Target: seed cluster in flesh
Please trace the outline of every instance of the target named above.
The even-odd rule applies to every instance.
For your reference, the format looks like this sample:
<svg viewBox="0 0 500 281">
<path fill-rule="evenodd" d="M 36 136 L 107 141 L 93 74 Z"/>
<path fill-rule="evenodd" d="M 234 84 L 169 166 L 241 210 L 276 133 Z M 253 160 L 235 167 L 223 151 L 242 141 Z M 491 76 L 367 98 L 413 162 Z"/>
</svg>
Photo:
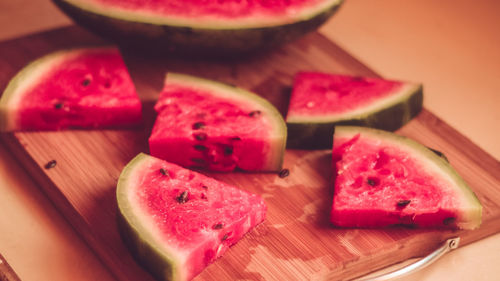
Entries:
<svg viewBox="0 0 500 281">
<path fill-rule="evenodd" d="M 405 149 L 384 143 L 383 141 L 366 138 L 359 134 L 353 137 L 335 137 L 334 141 L 333 156 L 335 179 L 335 191 L 332 214 L 335 214 L 335 219 L 347 224 L 351 214 L 349 210 L 355 210 L 367 217 L 366 221 L 362 218 L 352 219 L 363 226 L 386 226 L 392 224 L 396 224 L 420 226 L 453 226 L 456 219 L 456 210 L 460 201 L 452 185 L 438 173 L 429 168 Z M 345 211 L 345 218 L 340 217 Z M 380 217 L 375 216 L 378 212 Z"/>
<path fill-rule="evenodd" d="M 155 107 L 158 114 L 156 122 L 149 140 L 151 155 L 182 165 L 186 167 L 207 169 L 217 171 L 231 171 L 237 168 L 244 170 L 257 170 L 268 161 L 267 157 L 272 157 L 267 154 L 270 149 L 269 139 L 271 124 L 266 114 L 257 104 L 247 101 L 219 96 L 215 93 L 207 90 L 169 82 L 167 77 L 167 82 Z"/>
<path fill-rule="evenodd" d="M 149 218 L 146 227 L 150 228 L 155 237 L 171 251 L 170 255 L 177 258 L 176 262 L 179 266 L 179 270 L 188 271 L 187 275 L 190 279 L 227 250 L 230 246 L 238 241 L 254 226 L 264 220 L 266 212 L 265 202 L 258 196 L 223 183 L 195 172 L 150 156 L 142 156 L 147 158 L 137 170 L 130 198 L 135 210 L 140 210 L 144 217 Z"/>
</svg>

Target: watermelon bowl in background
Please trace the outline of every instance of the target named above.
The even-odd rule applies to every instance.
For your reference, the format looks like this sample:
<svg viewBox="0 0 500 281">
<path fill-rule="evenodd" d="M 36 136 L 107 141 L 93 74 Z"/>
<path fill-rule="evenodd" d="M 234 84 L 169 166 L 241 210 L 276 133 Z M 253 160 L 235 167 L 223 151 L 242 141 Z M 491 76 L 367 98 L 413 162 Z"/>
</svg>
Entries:
<svg viewBox="0 0 500 281">
<path fill-rule="evenodd" d="M 218 1 L 180 0 L 171 1 L 111 0 L 52 0 L 55 4 L 78 24 L 103 37 L 112 40 L 122 46 L 150 50 L 163 54 L 168 53 L 180 53 L 189 55 L 214 56 L 234 56 L 272 48 L 295 40 L 316 29 L 333 15 L 341 5 L 342 0 L 303 0 L 290 2 L 285 0 L 244 2 L 233 0 L 222 3 Z"/>
</svg>

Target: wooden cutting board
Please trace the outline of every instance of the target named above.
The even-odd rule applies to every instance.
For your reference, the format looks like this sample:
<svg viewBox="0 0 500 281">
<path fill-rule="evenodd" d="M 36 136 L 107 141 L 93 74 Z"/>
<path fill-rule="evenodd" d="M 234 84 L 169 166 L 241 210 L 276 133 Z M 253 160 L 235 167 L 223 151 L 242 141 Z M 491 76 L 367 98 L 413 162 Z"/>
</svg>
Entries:
<svg viewBox="0 0 500 281">
<path fill-rule="evenodd" d="M 471 231 L 414 230 L 399 228 L 379 230 L 357 229 L 336 229 L 329 224 L 329 214 L 332 194 L 330 181 L 331 153 L 327 150 L 310 151 L 286 150 L 284 167 L 290 169 L 290 176 L 283 179 L 272 173 L 254 174 L 241 173 L 210 174 L 216 178 L 263 196 L 268 204 L 268 219 L 253 230 L 223 256 L 201 273 L 195 280 L 299 280 L 350 279 L 409 258 L 427 254 L 448 237 L 460 236 L 462 246 L 500 231 L 500 163 L 425 109 L 421 114 L 398 132 L 446 154 L 452 164 L 476 192 L 484 207 L 484 219 L 481 228 Z M 12 133 L 2 134 L 1 138 L 37 181 L 47 195 L 119 280 L 151 280 L 150 276 L 135 263 L 120 239 L 115 222 L 116 214 L 115 189 L 118 176 L 125 164 L 139 152 L 147 152 L 147 138 L 154 117 L 150 110 L 162 85 L 165 71 L 184 72 L 231 83 L 254 91 L 266 97 L 284 113 L 293 76 L 298 70 L 313 70 L 370 76 L 378 75 L 318 33 L 313 33 L 299 41 L 267 54 L 235 60 L 221 61 L 145 58 L 126 53 L 124 56 L 145 106 L 145 128 L 138 130 L 123 130 Z M 0 89 L 4 88 L 11 77 L 28 62 L 44 54 L 62 48 L 103 41 L 75 26 L 0 43 Z M 50 160 L 57 160 L 57 165 L 50 169 L 43 168 Z"/>
</svg>

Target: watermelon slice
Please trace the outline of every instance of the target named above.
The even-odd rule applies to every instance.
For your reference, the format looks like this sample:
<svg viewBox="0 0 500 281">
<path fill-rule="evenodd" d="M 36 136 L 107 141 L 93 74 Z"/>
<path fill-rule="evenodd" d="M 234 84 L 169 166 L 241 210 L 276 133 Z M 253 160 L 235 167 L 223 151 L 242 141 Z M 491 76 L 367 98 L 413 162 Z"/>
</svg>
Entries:
<svg viewBox="0 0 500 281">
<path fill-rule="evenodd" d="M 21 70 L 8 84 L 0 100 L 0 131 L 37 130 L 55 130 L 71 128 L 97 128 L 130 126 L 139 124 L 142 118 L 141 109 L 141 103 L 137 95 L 133 84 L 118 49 L 114 47 L 95 47 L 91 48 L 81 48 L 59 51 L 45 56 L 34 61 Z"/>
<path fill-rule="evenodd" d="M 211 178 L 145 154 L 139 154 L 125 167 L 120 176 L 116 190 L 119 213 L 119 223 L 122 236 L 139 262 L 145 266 L 158 280 L 189 280 L 201 272 L 205 267 L 224 254 L 229 247 L 237 242 L 251 229 L 265 219 L 266 205 L 260 197 L 228 185 Z"/>
<path fill-rule="evenodd" d="M 279 171 L 282 165 L 286 141 L 286 126 L 279 112 L 268 102 L 257 95 L 235 87 L 204 79 L 180 74 L 168 73 L 166 79 L 165 85 L 155 106 L 158 115 L 149 140 L 150 154 L 185 167 L 203 168 L 214 171 L 231 171 L 238 169 L 249 171 Z"/>
<path fill-rule="evenodd" d="M 393 131 L 404 125 L 421 111 L 423 100 L 422 85 L 406 82 L 385 80 L 381 79 L 313 72 L 301 72 L 296 75 L 286 120 L 289 132 L 288 147 L 293 148 L 331 148 L 334 125 L 351 125 L 372 127 L 385 130 Z"/>
<path fill-rule="evenodd" d="M 346 127 L 338 126 L 335 130 L 333 153 L 334 172 L 336 176 L 331 221 L 335 225 L 342 227 L 382 227 L 394 225 L 403 225 L 415 227 L 426 227 L 472 229 L 479 227 L 481 222 L 482 206 L 474 193 L 446 160 L 427 148 L 407 138 L 384 131 L 360 127 Z"/>
<path fill-rule="evenodd" d="M 134 45 L 149 48 L 156 47 L 164 52 L 176 51 L 198 55 L 199 53 L 224 55 L 249 52 L 282 44 L 294 40 L 315 29 L 333 15 L 343 0 L 297 0 L 293 1 L 283 0 L 268 1 L 212 0 L 158 0 L 154 1 L 138 0 L 53 0 L 56 4 L 79 24 L 105 37 L 110 38 L 126 46 Z"/>
</svg>

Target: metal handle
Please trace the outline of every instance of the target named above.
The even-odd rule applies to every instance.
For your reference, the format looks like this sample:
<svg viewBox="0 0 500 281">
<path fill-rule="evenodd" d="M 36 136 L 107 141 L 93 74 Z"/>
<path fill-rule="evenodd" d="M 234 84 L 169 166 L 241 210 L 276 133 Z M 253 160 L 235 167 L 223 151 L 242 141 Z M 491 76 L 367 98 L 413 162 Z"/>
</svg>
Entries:
<svg viewBox="0 0 500 281">
<path fill-rule="evenodd" d="M 377 281 L 388 280 L 404 276 L 424 268 L 432 263 L 448 252 L 458 247 L 460 239 L 459 237 L 454 237 L 456 238 L 451 238 L 445 241 L 442 246 L 437 249 L 425 257 L 411 264 L 404 267 L 391 272 L 372 277 L 366 277 L 354 280 L 361 281 Z"/>
</svg>

